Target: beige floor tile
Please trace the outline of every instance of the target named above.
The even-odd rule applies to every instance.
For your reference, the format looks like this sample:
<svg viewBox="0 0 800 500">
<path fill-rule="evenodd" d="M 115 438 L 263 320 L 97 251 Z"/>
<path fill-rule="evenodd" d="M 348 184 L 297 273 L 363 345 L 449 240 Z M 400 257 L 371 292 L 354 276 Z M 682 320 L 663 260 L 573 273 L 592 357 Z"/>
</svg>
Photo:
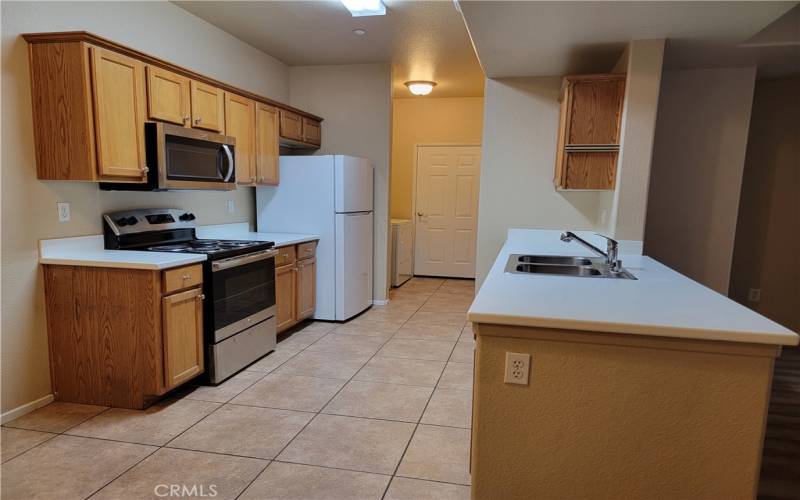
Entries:
<svg viewBox="0 0 800 500">
<path fill-rule="evenodd" d="M 463 390 L 436 388 L 431 399 L 426 408 L 420 423 L 463 428 L 471 428 L 472 410 L 472 392 Z"/>
<path fill-rule="evenodd" d="M 246 500 L 379 500 L 385 490 L 390 477 L 383 475 L 280 462 L 273 462 L 253 483 L 240 498 Z"/>
<path fill-rule="evenodd" d="M 371 356 L 377 352 L 385 341 L 385 338 L 370 336 L 342 335 L 331 333 L 314 344 L 309 346 L 306 352 L 323 352 L 338 353 L 348 355 L 362 355 Z"/>
<path fill-rule="evenodd" d="M 314 465 L 326 466 L 351 470 L 387 474 L 393 473 L 413 432 L 415 424 L 330 415 L 317 415 L 312 421 L 290 444 L 279 456 L 277 460 Z"/>
<path fill-rule="evenodd" d="M 445 361 L 449 358 L 455 344 L 454 342 L 432 340 L 414 339 L 394 338 L 385 344 L 378 353 L 379 356 L 426 360 Z"/>
<path fill-rule="evenodd" d="M 418 422 L 432 391 L 432 388 L 413 386 L 356 381 L 352 381 L 324 408 L 323 413 L 361 417 L 394 420 L 410 422 Z"/>
<path fill-rule="evenodd" d="M 173 440 L 169 442 L 168 447 L 220 453 L 264 459 L 272 459 L 314 417 L 312 413 L 227 404 Z"/>
<path fill-rule="evenodd" d="M 475 344 L 468 342 L 458 342 L 453 350 L 449 360 L 454 362 L 469 363 L 474 363 L 474 348 Z"/>
<path fill-rule="evenodd" d="M 433 387 L 439 378 L 445 363 L 440 361 L 433 361 L 383 357 L 376 356 L 369 361 L 352 379 L 362 381 L 388 383 Z"/>
<path fill-rule="evenodd" d="M 385 500 L 470 500 L 471 490 L 469 486 L 458 485 L 445 483 L 398 477 L 394 477 L 385 497 Z"/>
<path fill-rule="evenodd" d="M 295 327 L 300 331 L 309 332 L 313 331 L 318 332 L 322 332 L 326 333 L 331 331 L 338 326 L 338 323 L 330 321 L 311 321 Z"/>
<path fill-rule="evenodd" d="M 284 334 L 278 341 L 278 346 L 281 349 L 296 350 L 302 350 L 314 343 L 326 335 L 331 330 L 308 330 L 304 329 L 302 330 Z"/>
<path fill-rule="evenodd" d="M 281 366 L 276 372 L 287 375 L 298 375 L 330 378 L 349 379 L 365 364 L 370 356 L 357 356 L 326 352 L 302 352 Z"/>
<path fill-rule="evenodd" d="M 459 337 L 461 331 L 461 327 L 454 325 L 434 325 L 412 324 L 404 324 L 397 332 L 395 338 L 408 338 L 434 340 L 439 340 L 456 341 Z"/>
<path fill-rule="evenodd" d="M 467 320 L 465 312 L 423 312 L 421 311 L 416 313 L 408 320 L 407 324 L 412 325 L 438 325 L 457 326 L 460 332 Z"/>
<path fill-rule="evenodd" d="M 381 308 L 376 305 L 358 317 L 360 319 L 370 321 L 401 322 L 401 323 L 406 321 L 414 315 L 416 309 L 391 309 Z"/>
<path fill-rule="evenodd" d="M 130 500 L 162 497 L 169 497 L 169 485 L 175 485 L 196 488 L 194 498 L 203 496 L 219 500 L 235 499 L 266 466 L 268 461 L 249 458 L 229 456 L 191 451 L 162 448 L 113 481 L 94 496 L 91 500 Z M 184 490 L 177 490 L 184 494 L 172 496 L 188 496 Z"/>
<path fill-rule="evenodd" d="M 0 449 L 1 461 L 5 462 L 15 457 L 49 439 L 55 436 L 55 434 L 16 428 L 1 427 L 0 432 Z"/>
<path fill-rule="evenodd" d="M 393 336 L 395 332 L 399 329 L 400 325 L 393 323 L 385 323 L 375 322 L 376 326 L 364 323 L 360 324 L 354 324 L 350 323 L 341 325 L 331 332 L 332 334 L 339 335 L 363 336 L 380 338 L 385 340 Z M 386 325 L 386 331 L 382 330 L 383 325 Z"/>
<path fill-rule="evenodd" d="M 449 297 L 468 298 L 473 299 L 475 296 L 475 290 L 465 287 L 442 287 L 438 289 L 433 295 L 437 297 Z"/>
<path fill-rule="evenodd" d="M 5 424 L 4 426 L 46 432 L 61 433 L 71 428 L 106 410 L 108 407 L 100 406 L 61 402 L 54 402 Z"/>
<path fill-rule="evenodd" d="M 469 279 L 447 279 L 441 286 L 440 288 L 445 289 L 453 288 L 458 289 L 474 290 L 475 284 L 475 280 Z"/>
<path fill-rule="evenodd" d="M 271 372 L 296 355 L 296 354 L 301 351 L 287 348 L 285 349 L 277 349 L 249 366 L 244 370 L 249 371 L 257 371 L 267 373 Z"/>
<path fill-rule="evenodd" d="M 188 389 L 185 395 L 181 396 L 188 399 L 223 403 L 228 401 L 252 385 L 265 376 L 264 372 L 248 371 L 242 371 L 224 382 L 216 386 L 196 386 Z"/>
<path fill-rule="evenodd" d="M 347 325 L 373 327 L 376 325 L 381 325 L 381 331 L 388 331 L 386 332 L 397 331 L 405 322 L 405 320 L 388 320 L 385 318 L 372 318 L 360 316 L 348 321 Z"/>
<path fill-rule="evenodd" d="M 157 449 L 156 447 L 60 435 L 3 464 L 2 469 L 2 485 L 0 489 L 0 495 L 4 499 L 77 499 L 87 497 Z"/>
<path fill-rule="evenodd" d="M 346 381 L 339 379 L 286 375 L 275 373 L 269 375 L 233 399 L 231 403 L 292 410 L 318 412 L 344 385 Z"/>
<path fill-rule="evenodd" d="M 474 336 L 475 336 L 472 326 L 468 325 L 463 328 L 460 336 L 459 337 L 458 342 L 465 343 L 475 344 L 475 340 Z"/>
<path fill-rule="evenodd" d="M 181 399 L 165 401 L 158 403 L 145 410 L 133 410 L 113 408 L 69 430 L 67 434 L 153 445 L 163 445 L 219 407 L 220 404 L 211 402 Z"/>
<path fill-rule="evenodd" d="M 438 387 L 449 389 L 456 389 L 472 391 L 473 385 L 473 365 L 469 363 L 448 362 L 446 367 L 437 386 Z"/>
<path fill-rule="evenodd" d="M 466 485 L 470 485 L 469 464 L 470 431 L 466 429 L 461 429 L 423 425 L 419 425 L 396 473 L 400 476 Z"/>
<path fill-rule="evenodd" d="M 435 294 L 424 304 L 420 310 L 422 312 L 458 312 L 465 313 L 469 308 L 472 302 L 471 297 L 449 296 L 442 296 Z"/>
</svg>

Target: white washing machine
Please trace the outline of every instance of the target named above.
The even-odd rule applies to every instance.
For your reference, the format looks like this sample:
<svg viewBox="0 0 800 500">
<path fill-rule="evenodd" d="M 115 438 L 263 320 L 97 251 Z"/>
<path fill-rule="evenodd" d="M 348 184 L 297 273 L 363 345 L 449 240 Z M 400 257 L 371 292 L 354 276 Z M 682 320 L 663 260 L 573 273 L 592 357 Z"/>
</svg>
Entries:
<svg viewBox="0 0 800 500">
<path fill-rule="evenodd" d="M 413 234 L 412 221 L 407 219 L 391 219 L 392 257 L 392 287 L 398 287 L 407 281 L 412 277 L 413 255 Z"/>
</svg>

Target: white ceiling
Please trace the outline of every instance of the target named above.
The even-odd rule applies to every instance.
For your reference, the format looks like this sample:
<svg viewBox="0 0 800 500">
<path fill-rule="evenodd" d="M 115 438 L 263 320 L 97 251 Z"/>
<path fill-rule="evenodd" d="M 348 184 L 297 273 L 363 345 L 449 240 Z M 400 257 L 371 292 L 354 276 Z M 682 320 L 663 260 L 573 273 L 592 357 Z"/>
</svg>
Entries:
<svg viewBox="0 0 800 500">
<path fill-rule="evenodd" d="M 272 1 L 254 2 L 232 1 L 173 1 L 180 7 L 273 56 L 290 66 L 390 62 L 393 66 L 394 96 L 411 97 L 403 83 L 410 80 L 432 80 L 438 83 L 430 97 L 483 96 L 484 78 L 462 19 L 452 1 L 410 1 L 384 0 L 388 15 L 353 18 L 338 0 L 314 1 Z M 368 34 L 358 37 L 351 31 L 356 28 L 366 29 Z"/>
<path fill-rule="evenodd" d="M 731 64 L 738 65 L 747 64 L 747 52 L 756 53 L 750 49 L 734 50 L 740 45 L 796 5 L 795 1 L 774 2 L 770 1 L 651 2 L 647 1 L 595 2 L 521 2 L 461 1 L 460 6 L 483 68 L 488 77 L 544 76 L 608 71 L 622 52 L 628 40 L 668 38 L 666 67 L 690 67 L 702 65 Z M 783 47 L 762 57 L 763 62 L 792 63 L 792 51 Z"/>
</svg>

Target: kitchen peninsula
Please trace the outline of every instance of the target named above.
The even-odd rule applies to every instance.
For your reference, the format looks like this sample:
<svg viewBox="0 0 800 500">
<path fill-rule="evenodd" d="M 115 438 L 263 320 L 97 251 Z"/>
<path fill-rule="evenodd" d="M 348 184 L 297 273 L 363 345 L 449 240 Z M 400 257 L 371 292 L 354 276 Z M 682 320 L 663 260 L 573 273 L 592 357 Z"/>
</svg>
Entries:
<svg viewBox="0 0 800 500">
<path fill-rule="evenodd" d="M 560 241 L 560 231 L 512 229 L 468 313 L 476 334 L 476 350 L 471 461 L 473 498 L 577 498 L 589 495 L 598 498 L 752 498 L 756 493 L 773 364 L 783 345 L 797 345 L 798 335 L 653 260 L 621 245 L 622 264 L 637 280 L 510 273 L 505 271 L 510 254 L 588 256 L 586 248 Z M 529 382 L 522 385 L 504 383 L 506 353 L 530 354 Z"/>
</svg>

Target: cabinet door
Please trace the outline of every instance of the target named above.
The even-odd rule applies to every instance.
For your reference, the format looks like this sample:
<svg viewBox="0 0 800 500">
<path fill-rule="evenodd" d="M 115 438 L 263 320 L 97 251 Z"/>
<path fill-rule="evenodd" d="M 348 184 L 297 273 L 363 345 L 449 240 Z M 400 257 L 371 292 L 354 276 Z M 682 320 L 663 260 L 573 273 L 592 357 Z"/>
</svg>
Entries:
<svg viewBox="0 0 800 500">
<path fill-rule="evenodd" d="M 302 117 L 298 114 L 282 109 L 280 111 L 280 136 L 292 140 L 303 141 L 302 124 Z"/>
<path fill-rule="evenodd" d="M 316 272 L 315 258 L 298 261 L 297 266 L 297 314 L 298 320 L 310 317 L 314 314 L 316 290 L 315 288 Z"/>
<path fill-rule="evenodd" d="M 140 61 L 97 47 L 90 47 L 92 66 L 92 87 L 98 171 L 100 177 L 123 178 L 144 181 L 145 167 L 144 126 L 145 107 L 144 86 L 144 67 Z"/>
<path fill-rule="evenodd" d="M 192 127 L 204 129 L 219 132 L 223 132 L 224 128 L 224 93 L 221 89 L 192 80 L 190 85 L 191 93 Z"/>
<path fill-rule="evenodd" d="M 256 154 L 255 159 L 257 183 L 263 185 L 279 185 L 279 170 L 278 166 L 279 154 L 279 113 L 277 108 L 261 103 L 256 103 Z"/>
<path fill-rule="evenodd" d="M 318 121 L 303 117 L 303 141 L 307 143 L 316 145 L 320 145 L 321 141 L 321 125 Z"/>
<path fill-rule="evenodd" d="M 152 66 L 146 66 L 148 118 L 186 126 L 190 126 L 190 79 L 167 70 Z"/>
<path fill-rule="evenodd" d="M 292 326 L 296 321 L 296 275 L 297 271 L 295 266 L 291 265 L 278 268 L 275 270 L 276 278 L 275 282 L 276 288 L 276 316 L 277 330 L 280 331 Z"/>
<path fill-rule="evenodd" d="M 165 377 L 165 385 L 168 390 L 185 382 L 204 371 L 203 339 L 203 297 L 200 287 L 188 291 L 167 296 L 162 298 L 163 329 Z"/>
<path fill-rule="evenodd" d="M 236 178 L 238 184 L 252 185 L 255 181 L 255 107 L 253 101 L 238 95 L 225 92 L 225 123 L 226 135 L 235 138 Z"/>
<path fill-rule="evenodd" d="M 619 144 L 619 132 L 621 120 L 625 80 L 621 77 L 609 77 L 608 79 L 602 78 L 582 80 L 570 82 L 569 95 L 569 106 L 568 131 L 566 139 L 566 145 L 614 145 Z"/>
</svg>

